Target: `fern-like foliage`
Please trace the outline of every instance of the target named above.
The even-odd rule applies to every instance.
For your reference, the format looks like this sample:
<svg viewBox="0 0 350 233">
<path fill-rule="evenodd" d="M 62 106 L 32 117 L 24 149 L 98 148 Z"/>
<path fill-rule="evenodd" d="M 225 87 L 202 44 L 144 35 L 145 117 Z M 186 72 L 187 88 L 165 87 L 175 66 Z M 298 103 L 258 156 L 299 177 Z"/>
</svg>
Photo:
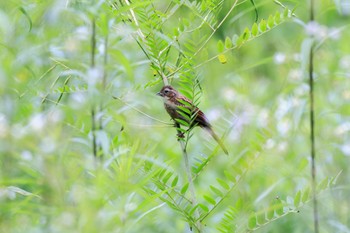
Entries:
<svg viewBox="0 0 350 233">
<path fill-rule="evenodd" d="M 283 14 L 277 12 L 265 20 L 261 20 L 259 24 L 255 23 L 250 27 L 246 28 L 240 36 L 236 35 L 223 41 L 219 40 L 218 45 L 219 54 L 198 64 L 198 55 L 229 15 L 237 2 L 233 3 L 230 9 L 223 19 L 219 19 L 219 14 L 221 13 L 224 1 L 220 0 L 186 1 L 171 1 L 165 10 L 161 11 L 152 1 L 133 1 L 126 5 L 113 7 L 127 10 L 126 18 L 131 19 L 125 22 L 131 24 L 136 28 L 134 39 L 149 61 L 151 67 L 156 75 L 156 80 L 152 79 L 145 86 L 151 86 L 159 83 L 170 84 L 174 86 L 191 101 L 193 105 L 183 102 L 179 112 L 186 120 L 178 120 L 178 125 L 185 126 L 176 130 L 186 137 L 178 137 L 184 144 L 183 151 L 186 155 L 186 148 L 192 136 L 192 124 L 196 116 L 202 93 L 200 74 L 196 68 L 218 57 L 221 63 L 225 63 L 225 53 L 233 49 L 237 49 L 248 42 L 272 29 L 291 16 L 291 12 L 286 8 Z M 254 166 L 262 151 L 266 138 L 262 137 L 254 141 L 256 146 L 244 151 L 239 159 L 224 172 L 225 176 L 216 179 L 216 184 L 208 184 L 207 191 L 195 202 L 193 196 L 193 180 L 199 179 L 207 166 L 214 157 L 215 151 L 209 155 L 197 158 L 189 173 L 190 179 L 186 180 L 183 174 L 178 174 L 170 167 L 150 162 L 143 171 L 145 175 L 152 174 L 151 183 L 144 186 L 144 191 L 151 196 L 159 199 L 182 217 L 188 224 L 199 232 L 201 231 L 201 224 L 207 222 L 210 216 L 214 214 L 235 189 L 237 185 Z M 233 232 L 242 228 L 237 228 L 236 217 L 240 213 L 231 204 L 225 211 L 218 229 L 222 232 Z M 176 15 L 180 8 L 190 9 L 192 20 L 180 19 L 173 30 L 169 30 L 165 25 L 170 18 Z M 255 214 L 245 223 L 249 229 L 255 229 L 258 225 L 254 224 Z M 273 213 L 278 213 L 278 217 L 282 215 L 280 202 L 273 207 Z M 267 222 L 272 221 L 271 215 Z M 258 224 L 263 223 L 259 219 Z"/>
<path fill-rule="evenodd" d="M 258 23 L 254 23 L 250 29 L 246 27 L 243 32 L 239 35 L 236 34 L 231 37 L 226 37 L 225 41 L 219 40 L 217 43 L 217 49 L 219 54 L 196 66 L 198 67 L 216 58 L 223 64 L 227 63 L 227 59 L 225 53 L 234 49 L 240 48 L 242 46 L 246 43 L 266 33 L 289 19 L 292 15 L 292 11 L 287 8 L 285 8 L 282 14 L 278 10 L 273 14 L 269 15 L 267 20 L 263 19 Z"/>
</svg>

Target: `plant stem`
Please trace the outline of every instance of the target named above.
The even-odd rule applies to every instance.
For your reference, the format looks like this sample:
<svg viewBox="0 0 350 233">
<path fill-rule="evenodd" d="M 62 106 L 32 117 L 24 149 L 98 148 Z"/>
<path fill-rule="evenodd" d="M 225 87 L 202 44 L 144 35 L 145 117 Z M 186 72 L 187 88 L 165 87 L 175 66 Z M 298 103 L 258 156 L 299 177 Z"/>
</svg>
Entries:
<svg viewBox="0 0 350 233">
<path fill-rule="evenodd" d="M 91 42 L 91 67 L 92 69 L 95 65 L 95 57 L 96 41 L 95 35 L 96 33 L 96 29 L 95 18 L 93 18 L 92 21 L 92 25 Z"/>
<path fill-rule="evenodd" d="M 314 226 L 314 232 L 316 233 L 320 232 L 319 231 L 318 205 L 316 195 L 316 168 L 315 163 L 316 165 L 315 140 L 314 127 L 315 123 L 314 114 L 314 78 L 313 74 L 314 64 L 314 53 L 313 46 L 310 47 L 309 62 L 309 83 L 310 89 L 309 87 L 310 109 L 310 128 L 311 134 L 310 132 L 311 150 L 311 168 L 312 186 L 313 204 Z M 314 21 L 314 0 L 310 0 L 310 22 Z"/>
<path fill-rule="evenodd" d="M 185 162 L 185 171 L 186 171 L 189 184 L 189 188 L 191 193 L 191 197 L 190 199 L 192 203 L 193 208 L 194 207 L 196 206 L 198 202 L 197 201 L 195 189 L 192 176 L 191 167 L 189 162 L 189 158 L 187 153 L 186 146 L 185 142 L 183 140 L 179 140 L 180 145 L 181 145 L 183 157 Z M 194 213 L 194 219 L 196 219 L 195 225 L 197 225 L 195 227 L 200 233 L 202 230 L 201 222 L 199 220 L 199 213 L 197 208 Z"/>
<path fill-rule="evenodd" d="M 309 65 L 309 83 L 310 89 L 309 93 L 310 97 L 310 126 L 311 134 L 310 132 L 311 150 L 311 173 L 312 179 L 313 201 L 314 223 L 314 229 L 315 233 L 319 233 L 318 212 L 318 208 L 316 194 L 316 172 L 315 161 L 316 157 L 315 148 L 315 143 L 314 126 L 315 122 L 314 117 L 314 88 L 313 81 L 314 83 L 313 70 L 313 51 L 312 46 L 310 50 Z"/>
<path fill-rule="evenodd" d="M 96 131 L 95 116 L 95 111 L 93 106 L 91 110 L 91 114 L 92 130 L 92 145 L 93 153 L 94 157 L 97 157 L 97 147 L 96 136 L 95 129 Z"/>
<path fill-rule="evenodd" d="M 91 128 L 92 134 L 92 144 L 93 154 L 96 159 L 97 155 L 97 147 L 96 132 L 95 106 L 96 105 L 92 104 L 91 109 L 91 120 L 92 130 Z M 93 17 L 92 21 L 92 25 L 91 42 L 91 65 L 90 63 L 91 68 L 94 68 L 95 64 L 95 52 L 96 44 L 95 31 L 96 33 L 95 26 L 95 20 Z"/>
</svg>

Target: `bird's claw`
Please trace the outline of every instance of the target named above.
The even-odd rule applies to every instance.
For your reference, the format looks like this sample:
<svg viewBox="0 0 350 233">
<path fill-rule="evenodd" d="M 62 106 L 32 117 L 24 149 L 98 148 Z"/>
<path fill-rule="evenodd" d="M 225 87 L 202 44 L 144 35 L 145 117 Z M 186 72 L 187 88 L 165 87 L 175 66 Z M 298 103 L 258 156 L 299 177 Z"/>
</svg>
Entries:
<svg viewBox="0 0 350 233">
<path fill-rule="evenodd" d="M 177 135 L 178 138 L 185 138 L 184 133 L 185 132 L 178 132 Z"/>
</svg>

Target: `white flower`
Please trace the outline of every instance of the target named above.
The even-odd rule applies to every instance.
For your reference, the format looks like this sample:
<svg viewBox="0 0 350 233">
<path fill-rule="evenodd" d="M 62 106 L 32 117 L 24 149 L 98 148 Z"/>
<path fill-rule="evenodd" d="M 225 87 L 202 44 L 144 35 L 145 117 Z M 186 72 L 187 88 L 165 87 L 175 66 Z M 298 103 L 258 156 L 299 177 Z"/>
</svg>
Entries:
<svg viewBox="0 0 350 233">
<path fill-rule="evenodd" d="M 341 124 L 335 129 L 335 134 L 338 136 L 344 136 L 342 135 L 350 131 L 350 122 L 345 122 Z"/>
<path fill-rule="evenodd" d="M 338 12 L 343 15 L 345 16 L 350 15 L 350 1 L 348 0 L 335 0 L 335 4 L 337 7 Z"/>
<path fill-rule="evenodd" d="M 80 26 L 82 27 L 78 27 L 75 32 L 75 36 L 77 39 L 84 40 L 89 40 L 90 38 L 90 32 L 88 27 L 86 26 Z"/>
<path fill-rule="evenodd" d="M 79 109 L 83 107 L 87 102 L 87 98 L 86 93 L 80 92 L 77 92 L 73 93 L 70 97 L 70 106 L 75 109 Z"/>
<path fill-rule="evenodd" d="M 26 150 L 22 152 L 21 155 L 22 159 L 26 161 L 30 161 L 33 160 L 33 156 L 31 152 L 27 150 Z"/>
<path fill-rule="evenodd" d="M 282 135 L 286 135 L 290 129 L 291 127 L 291 125 L 289 121 L 287 120 L 282 120 L 284 121 L 279 121 L 277 124 L 277 128 L 278 132 Z"/>
<path fill-rule="evenodd" d="M 89 86 L 94 86 L 96 85 L 98 81 L 102 80 L 102 78 L 103 72 L 101 68 L 93 67 L 95 68 L 90 68 L 87 73 L 86 78 L 88 80 L 86 80 Z"/>
<path fill-rule="evenodd" d="M 341 149 L 341 150 L 344 154 L 346 156 L 350 156 L 350 145 L 349 144 L 346 144 L 342 145 L 340 149 Z"/>
<path fill-rule="evenodd" d="M 234 90 L 229 88 L 225 88 L 221 93 L 222 93 L 222 96 L 225 100 L 230 101 L 234 101 L 236 99 L 237 95 L 234 91 Z"/>
<path fill-rule="evenodd" d="M 268 139 L 265 144 L 265 148 L 268 149 L 272 149 L 276 144 L 274 140 L 272 139 Z"/>
<path fill-rule="evenodd" d="M 38 114 L 33 115 L 30 120 L 29 125 L 34 131 L 39 131 L 43 130 L 45 126 L 47 121 L 46 122 L 46 118 L 45 115 L 41 113 L 36 113 Z"/>
<path fill-rule="evenodd" d="M 1 113 L 0 114 L 0 138 L 3 137 L 5 137 L 7 134 L 9 129 L 8 122 L 5 115 Z"/>
<path fill-rule="evenodd" d="M 275 64 L 282 64 L 284 63 L 286 59 L 286 55 L 282 53 L 278 53 L 280 52 L 274 54 L 274 60 Z"/>
<path fill-rule="evenodd" d="M 288 74 L 288 76 L 287 76 L 289 80 L 298 82 L 302 80 L 303 76 L 303 74 L 301 70 L 299 69 L 292 69 Z"/>
</svg>

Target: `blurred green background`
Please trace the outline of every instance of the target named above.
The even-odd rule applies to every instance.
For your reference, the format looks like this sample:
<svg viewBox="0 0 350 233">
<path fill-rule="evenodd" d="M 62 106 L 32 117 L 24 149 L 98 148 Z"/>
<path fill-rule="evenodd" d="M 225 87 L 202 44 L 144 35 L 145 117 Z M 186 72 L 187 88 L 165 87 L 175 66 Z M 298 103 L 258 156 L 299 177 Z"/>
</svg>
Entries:
<svg viewBox="0 0 350 233">
<path fill-rule="evenodd" d="M 350 232 L 350 178 L 349 174 L 350 146 L 350 32 L 349 27 L 350 1 L 322 0 L 315 4 L 315 22 L 309 22 L 309 1 L 279 1 L 296 14 L 256 37 L 252 37 L 240 46 L 218 51 L 218 42 L 239 35 L 254 24 L 256 15 L 251 1 L 130 1 L 36 0 L 12 0 L 0 2 L 0 232 L 191 232 L 187 220 L 159 197 L 164 194 L 157 189 L 158 170 L 164 168 L 179 179 L 177 186 L 185 184 L 187 179 L 181 149 L 176 137 L 176 133 L 159 97 L 154 94 L 164 85 L 157 72 L 157 62 L 163 62 L 152 48 L 150 35 L 154 35 L 159 41 L 188 50 L 204 47 L 192 60 L 192 67 L 201 84 L 202 92 L 200 107 L 206 114 L 218 135 L 224 135 L 224 142 L 230 153 L 227 157 L 203 130 L 196 128 L 187 148 L 191 163 L 194 167 L 199 158 L 213 157 L 196 179 L 195 186 L 198 202 L 205 203 L 204 195 L 213 195 L 210 186 L 217 185 L 217 179 L 228 180 L 224 173 L 237 172 L 243 175 L 235 186 L 203 222 L 205 232 L 218 232 L 225 213 L 230 207 L 235 208 L 235 217 L 228 232 L 313 232 L 313 213 L 310 190 L 311 184 L 310 161 L 309 90 L 307 73 L 308 57 L 307 42 L 312 36 L 315 41 L 315 114 L 316 160 L 320 232 Z M 275 1 L 255 1 L 259 21 L 286 10 Z M 283 213 L 276 211 L 274 220 L 264 217 L 255 224 L 250 221 L 252 213 L 262 213 L 277 202 L 283 202 Z M 162 72 L 169 74 L 176 69 L 177 51 L 172 49 Z M 146 34 L 144 40 L 138 40 L 151 57 L 146 56 L 136 41 L 140 30 Z M 177 89 L 181 75 L 176 74 L 169 79 Z M 93 155 L 92 138 L 96 139 L 98 158 Z M 214 57 L 222 53 L 227 61 L 223 63 Z M 150 34 L 142 26 L 151 25 Z M 304 198 L 300 203 L 296 200 L 301 193 Z M 186 38 L 193 38 L 194 44 L 187 43 Z M 94 49 L 91 42 L 93 34 L 96 44 Z M 228 16 L 228 11 L 236 2 L 236 6 Z M 181 35 L 175 41 L 176 31 Z M 158 190 L 155 195 L 149 189 Z M 92 108 L 95 114 L 92 122 Z"/>
</svg>

